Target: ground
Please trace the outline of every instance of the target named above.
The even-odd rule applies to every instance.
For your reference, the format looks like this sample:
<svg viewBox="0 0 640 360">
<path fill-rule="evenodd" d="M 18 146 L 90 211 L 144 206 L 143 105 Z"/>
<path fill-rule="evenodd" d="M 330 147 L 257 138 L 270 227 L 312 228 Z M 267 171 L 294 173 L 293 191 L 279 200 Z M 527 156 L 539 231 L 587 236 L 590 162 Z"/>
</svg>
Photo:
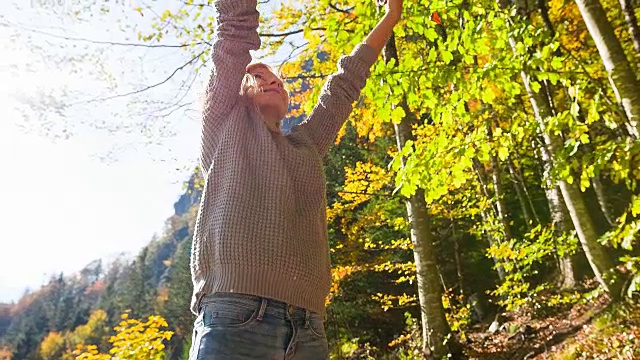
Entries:
<svg viewBox="0 0 640 360">
<path fill-rule="evenodd" d="M 607 359 L 618 359 L 627 360 L 640 359 L 640 302 L 627 300 L 614 304 L 606 294 L 591 293 L 575 304 L 556 307 L 551 311 L 539 311 L 538 317 L 515 312 L 505 314 L 499 330 L 493 334 L 488 331 L 489 324 L 477 325 L 468 332 L 465 346 L 471 359 L 485 360 L 510 360 L 531 359 L 542 360 Z"/>
</svg>

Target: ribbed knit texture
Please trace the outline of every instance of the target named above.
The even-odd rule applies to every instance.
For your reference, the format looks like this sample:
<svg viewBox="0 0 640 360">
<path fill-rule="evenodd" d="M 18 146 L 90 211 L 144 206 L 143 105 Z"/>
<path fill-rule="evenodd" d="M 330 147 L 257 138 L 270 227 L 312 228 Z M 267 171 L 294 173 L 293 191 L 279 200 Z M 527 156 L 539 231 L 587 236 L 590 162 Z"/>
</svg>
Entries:
<svg viewBox="0 0 640 360">
<path fill-rule="evenodd" d="M 328 78 L 317 104 L 308 119 L 286 136 L 272 133 L 261 120 L 259 112 L 250 99 L 239 95 L 241 82 L 251 58 L 249 50 L 258 50 L 261 44 L 257 33 L 258 17 L 255 0 L 216 0 L 214 4 L 218 12 L 216 35 L 212 50 L 213 67 L 207 91 L 203 116 L 201 162 L 205 184 L 197 219 L 191 257 L 191 269 L 194 288 L 191 310 L 197 313 L 201 296 L 218 292 L 236 292 L 271 298 L 324 314 L 325 302 L 331 283 L 326 217 L 326 193 L 322 160 L 351 111 L 353 102 L 358 98 L 377 56 L 375 50 L 365 45 L 358 45 L 351 54 L 338 60 L 338 72 Z"/>
</svg>

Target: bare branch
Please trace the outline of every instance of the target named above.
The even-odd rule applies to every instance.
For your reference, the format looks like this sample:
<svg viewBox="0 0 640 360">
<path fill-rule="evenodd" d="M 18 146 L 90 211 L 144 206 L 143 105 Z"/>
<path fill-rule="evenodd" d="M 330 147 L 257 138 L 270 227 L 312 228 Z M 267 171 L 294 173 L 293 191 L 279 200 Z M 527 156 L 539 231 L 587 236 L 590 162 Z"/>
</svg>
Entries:
<svg viewBox="0 0 640 360">
<path fill-rule="evenodd" d="M 329 7 L 339 12 L 345 13 L 346 14 L 350 14 L 354 8 L 355 7 L 353 7 L 346 9 L 341 9 L 337 7 L 337 6 L 330 2 L 329 3 Z"/>
<path fill-rule="evenodd" d="M 336 193 L 343 194 L 354 194 L 371 196 L 375 196 L 390 197 L 390 198 L 394 197 L 394 195 L 389 193 L 379 193 L 361 192 L 341 191 L 336 191 Z"/>
<path fill-rule="evenodd" d="M 187 103 L 179 104 L 174 104 L 172 107 L 174 108 L 169 111 L 169 112 L 162 114 L 154 115 L 157 117 L 164 118 L 168 117 L 174 113 L 175 112 L 187 106 L 189 106 L 193 104 L 193 102 L 185 102 Z"/>
<path fill-rule="evenodd" d="M 168 81 L 179 71 L 191 64 L 207 51 L 205 50 L 193 57 L 187 62 L 174 70 L 167 78 L 155 84 L 143 87 L 143 88 L 130 92 L 121 94 L 117 94 L 112 96 L 102 98 L 98 98 L 90 100 L 73 103 L 69 104 L 69 106 L 72 106 L 80 104 L 86 104 L 95 102 L 111 100 L 117 98 L 124 97 L 137 94 L 148 90 L 161 85 Z"/>
<path fill-rule="evenodd" d="M 301 33 L 305 31 L 305 29 L 296 29 L 298 30 L 293 30 L 288 32 L 282 33 L 259 33 L 259 36 L 266 37 L 285 37 L 287 36 Z M 311 28 L 311 31 L 324 31 L 327 29 L 325 28 Z"/>
<path fill-rule="evenodd" d="M 179 94 L 181 93 L 180 97 L 176 100 L 169 103 L 161 102 L 152 102 L 161 106 L 162 106 L 150 112 L 142 111 L 134 114 L 135 116 L 150 115 L 154 117 L 167 117 L 176 111 L 185 106 L 192 104 L 192 102 L 183 103 L 183 100 L 187 97 L 197 78 L 196 71 L 190 73 L 190 78 L 185 79 L 176 93 Z M 197 69 L 203 68 L 205 64 L 201 64 Z M 161 113 L 166 111 L 169 112 L 163 114 Z"/>
<path fill-rule="evenodd" d="M 154 44 L 132 43 L 117 42 L 105 41 L 94 40 L 83 38 L 71 37 L 49 33 L 44 31 L 38 30 L 15 24 L 7 23 L 0 23 L 0 25 L 10 27 L 20 28 L 34 33 L 44 35 L 49 37 L 71 41 L 88 42 L 88 43 L 104 45 L 125 46 L 135 47 L 158 48 L 182 48 L 197 45 L 205 44 L 206 42 L 203 41 L 194 43 L 182 44 Z"/>
<path fill-rule="evenodd" d="M 324 78 L 330 75 L 328 74 L 312 74 L 308 75 L 303 75 L 295 76 L 283 77 L 283 80 L 288 80 L 295 79 L 293 80 L 300 79 L 315 79 Z"/>
<path fill-rule="evenodd" d="M 194 3 L 190 4 L 183 0 L 183 4 L 187 6 L 194 6 L 202 8 L 203 7 L 211 7 L 213 8 L 212 4 L 208 2 L 209 3 Z"/>
<path fill-rule="evenodd" d="M 310 43 L 308 42 L 304 42 L 303 44 L 299 45 L 294 45 L 293 42 L 289 42 L 289 46 L 290 45 L 292 49 L 287 57 L 280 62 L 280 66 L 291 60 L 295 57 L 294 53 L 299 50 L 302 49 Z"/>
</svg>

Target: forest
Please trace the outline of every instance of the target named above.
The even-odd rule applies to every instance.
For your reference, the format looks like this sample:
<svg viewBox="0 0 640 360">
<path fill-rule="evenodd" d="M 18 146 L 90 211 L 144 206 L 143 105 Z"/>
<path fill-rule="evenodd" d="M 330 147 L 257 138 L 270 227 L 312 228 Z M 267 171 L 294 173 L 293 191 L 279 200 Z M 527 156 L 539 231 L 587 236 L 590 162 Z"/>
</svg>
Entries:
<svg viewBox="0 0 640 360">
<path fill-rule="evenodd" d="M 640 2 L 629 0 L 495 0 L 406 0 L 404 17 L 372 70 L 371 78 L 325 161 L 333 286 L 327 301 L 327 334 L 333 359 L 640 359 L 640 100 Z M 131 261 L 93 262 L 77 274 L 61 274 L 16 303 L 0 305 L 0 359 L 187 359 L 194 317 L 188 310 L 192 289 L 189 267 L 191 242 L 203 181 L 196 167 L 162 232 Z M 266 54 L 288 53 L 280 69 L 291 92 L 292 108 L 286 128 L 291 128 L 311 110 L 327 75 L 335 70 L 337 60 L 359 43 L 379 19 L 381 9 L 375 1 L 350 0 L 280 1 L 272 12 L 263 12 L 259 31 Z M 154 18 L 153 26 L 136 34 L 141 44 L 166 45 L 168 36 L 177 38 L 190 59 L 180 70 L 206 74 L 216 19 L 212 0 L 185 0 L 159 14 L 142 7 L 130 10 Z"/>
</svg>

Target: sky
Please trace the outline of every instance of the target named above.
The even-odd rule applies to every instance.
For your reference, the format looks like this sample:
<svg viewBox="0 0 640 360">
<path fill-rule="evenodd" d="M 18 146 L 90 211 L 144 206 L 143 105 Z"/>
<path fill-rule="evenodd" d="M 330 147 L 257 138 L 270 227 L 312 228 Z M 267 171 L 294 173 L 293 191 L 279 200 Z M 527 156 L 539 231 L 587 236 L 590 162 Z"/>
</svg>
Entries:
<svg viewBox="0 0 640 360">
<path fill-rule="evenodd" d="M 161 86 L 134 96 L 119 97 L 109 100 L 91 101 L 129 92 L 160 81 L 188 59 L 188 54 L 178 49 L 152 49 L 96 44 L 95 41 L 137 43 L 136 31 L 150 29 L 153 9 L 144 16 L 132 11 L 136 0 L 110 1 L 107 14 L 95 9 L 96 0 L 11 0 L 0 9 L 0 105 L 3 111 L 0 120 L 0 246 L 0 302 L 15 302 L 27 289 L 36 290 L 58 273 L 73 274 L 97 258 L 109 259 L 120 253 L 135 254 L 164 228 L 164 222 L 173 212 L 173 204 L 183 191 L 183 186 L 197 162 L 199 134 L 198 111 L 192 103 L 202 85 L 202 75 L 195 77 L 193 72 L 183 71 Z M 190 91 L 181 90 L 181 85 L 194 81 Z M 179 108 L 162 109 L 175 102 L 179 98 Z M 79 5 L 83 10 L 79 15 L 72 13 Z"/>
</svg>

